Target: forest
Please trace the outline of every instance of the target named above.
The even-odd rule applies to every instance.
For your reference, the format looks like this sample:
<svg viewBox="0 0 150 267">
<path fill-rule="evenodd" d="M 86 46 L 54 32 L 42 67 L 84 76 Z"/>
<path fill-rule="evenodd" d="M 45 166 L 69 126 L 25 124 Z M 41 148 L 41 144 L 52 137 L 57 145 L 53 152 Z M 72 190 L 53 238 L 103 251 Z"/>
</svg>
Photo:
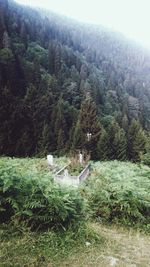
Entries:
<svg viewBox="0 0 150 267">
<path fill-rule="evenodd" d="M 43 156 L 50 152 L 56 155 L 62 155 L 81 150 L 87 151 L 93 160 L 130 160 L 135 162 L 146 161 L 150 158 L 150 52 L 127 39 L 122 35 L 99 26 L 93 26 L 77 22 L 68 18 L 40 9 L 34 9 L 20 5 L 12 0 L 0 0 L 0 151 L 0 155 L 21 157 L 30 156 Z"/>
</svg>

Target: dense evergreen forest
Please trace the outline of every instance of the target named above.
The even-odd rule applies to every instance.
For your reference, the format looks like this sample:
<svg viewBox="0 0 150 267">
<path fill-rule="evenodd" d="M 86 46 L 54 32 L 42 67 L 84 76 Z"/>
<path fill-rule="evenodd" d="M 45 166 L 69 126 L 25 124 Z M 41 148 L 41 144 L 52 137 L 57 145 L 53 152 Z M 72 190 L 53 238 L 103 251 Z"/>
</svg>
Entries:
<svg viewBox="0 0 150 267">
<path fill-rule="evenodd" d="M 108 30 L 102 27 L 86 25 L 46 11 L 33 9 L 19 5 L 10 0 L 0 0 L 0 154 L 11 156 L 26 156 L 43 155 L 50 153 L 64 154 L 77 149 L 83 149 L 91 153 L 92 159 L 98 159 L 102 160 L 113 159 L 139 161 L 143 154 L 149 153 L 150 145 L 149 137 L 150 129 L 150 52 L 125 38 L 120 34 Z"/>
</svg>

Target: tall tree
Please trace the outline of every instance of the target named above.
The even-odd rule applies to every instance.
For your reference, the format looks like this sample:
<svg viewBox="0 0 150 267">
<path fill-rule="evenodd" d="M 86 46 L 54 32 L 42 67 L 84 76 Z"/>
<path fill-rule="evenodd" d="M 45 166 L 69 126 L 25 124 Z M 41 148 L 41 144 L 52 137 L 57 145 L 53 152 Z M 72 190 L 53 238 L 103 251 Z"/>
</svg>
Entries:
<svg viewBox="0 0 150 267">
<path fill-rule="evenodd" d="M 115 121 L 112 121 L 108 128 L 107 132 L 108 136 L 108 158 L 111 160 L 117 159 L 120 160 L 125 160 L 127 157 L 127 143 L 125 133 L 123 129 L 119 127 L 118 123 L 114 120 Z"/>
<path fill-rule="evenodd" d="M 109 147 L 108 146 L 108 135 L 105 129 L 102 129 L 100 137 L 97 145 L 97 149 L 98 159 L 102 161 L 108 160 Z"/>
<path fill-rule="evenodd" d="M 49 151 L 50 153 L 50 129 L 47 123 L 44 122 L 42 133 L 37 145 L 37 153 L 41 156 L 45 156 Z"/>
<path fill-rule="evenodd" d="M 5 31 L 3 35 L 3 47 L 9 49 L 11 48 L 10 38 L 7 31 Z"/>
<path fill-rule="evenodd" d="M 91 157 L 92 159 L 96 159 L 97 157 L 97 142 L 98 142 L 101 130 L 101 128 L 99 120 L 97 115 L 96 106 L 91 97 L 90 93 L 87 93 L 86 96 L 85 100 L 82 102 L 78 120 L 76 126 L 74 138 L 74 144 L 79 142 L 76 141 L 79 140 L 80 140 L 80 147 L 81 145 L 83 150 L 84 149 L 91 153 Z M 77 132 L 79 135 L 81 136 L 77 136 Z"/>
<path fill-rule="evenodd" d="M 53 114 L 53 118 L 52 119 L 54 123 L 54 131 L 56 143 L 56 148 L 59 152 L 63 150 L 64 151 L 65 151 L 67 139 L 67 126 L 64 114 L 64 102 L 61 96 L 60 98 Z"/>
<path fill-rule="evenodd" d="M 135 161 L 140 161 L 141 155 L 142 154 L 146 152 L 146 137 L 144 132 L 140 125 L 139 121 L 133 119 L 129 128 L 128 133 L 128 151 L 129 159 Z"/>
</svg>

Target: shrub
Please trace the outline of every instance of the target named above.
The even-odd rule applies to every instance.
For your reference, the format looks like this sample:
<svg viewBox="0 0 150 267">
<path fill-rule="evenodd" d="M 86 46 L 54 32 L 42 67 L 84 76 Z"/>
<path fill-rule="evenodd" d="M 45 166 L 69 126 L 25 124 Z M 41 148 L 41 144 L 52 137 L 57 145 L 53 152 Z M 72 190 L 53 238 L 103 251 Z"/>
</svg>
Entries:
<svg viewBox="0 0 150 267">
<path fill-rule="evenodd" d="M 142 163 L 150 167 L 150 152 L 148 153 L 147 153 L 141 156 L 141 159 Z"/>
<path fill-rule="evenodd" d="M 60 228 L 58 227 L 67 228 L 71 225 L 77 226 L 79 222 L 83 220 L 84 216 L 85 203 L 83 198 L 78 191 L 60 186 L 53 183 L 51 175 L 44 172 L 39 174 L 36 169 L 33 168 L 32 172 L 22 172 L 22 169 L 20 165 L 15 165 L 16 161 L 9 159 L 7 163 L 6 160 L 1 160 L 0 165 L 0 222 L 9 222 L 20 223 L 24 222 L 33 229 Z"/>
<path fill-rule="evenodd" d="M 150 203 L 149 194 L 150 182 L 149 178 L 150 170 L 147 166 L 139 166 L 135 164 L 129 163 L 123 163 L 115 161 L 111 162 L 99 163 L 95 163 L 93 169 L 93 175 L 89 180 L 87 184 L 86 195 L 90 208 L 91 216 L 105 222 L 119 222 L 128 225 L 133 225 L 137 224 L 146 225 L 150 223 Z"/>
<path fill-rule="evenodd" d="M 102 189 L 97 190 L 97 192 L 93 191 L 90 196 L 89 198 L 90 208 L 91 206 L 92 215 L 94 218 L 98 218 L 105 221 L 112 222 L 121 222 L 125 224 L 131 224 L 133 225 L 137 223 L 145 223 L 146 221 L 146 214 L 142 211 L 144 211 L 143 203 L 138 199 L 139 198 L 132 193 L 134 192 L 129 191 L 119 192 L 111 190 L 108 188 L 104 189 L 106 190 Z"/>
</svg>

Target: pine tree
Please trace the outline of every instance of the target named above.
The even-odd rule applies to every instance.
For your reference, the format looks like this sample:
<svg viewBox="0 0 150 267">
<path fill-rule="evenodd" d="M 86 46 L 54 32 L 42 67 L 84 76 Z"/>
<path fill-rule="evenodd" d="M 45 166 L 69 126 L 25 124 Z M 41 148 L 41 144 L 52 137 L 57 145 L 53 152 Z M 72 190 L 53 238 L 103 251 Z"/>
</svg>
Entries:
<svg viewBox="0 0 150 267">
<path fill-rule="evenodd" d="M 57 140 L 57 150 L 59 154 L 59 155 L 63 155 L 65 151 L 66 140 L 65 133 L 63 129 L 59 129 Z"/>
<path fill-rule="evenodd" d="M 28 41 L 27 32 L 26 28 L 25 23 L 26 22 L 22 21 L 20 31 L 20 36 L 22 40 L 22 42 L 24 43 L 26 50 L 28 46 Z"/>
<path fill-rule="evenodd" d="M 126 114 L 125 114 L 122 119 L 122 127 L 126 133 L 128 130 L 128 123 L 129 125 L 128 119 Z"/>
<path fill-rule="evenodd" d="M 7 31 L 5 31 L 3 35 L 3 47 L 9 49 L 11 48 L 10 38 Z"/>
<path fill-rule="evenodd" d="M 54 65 L 55 61 L 55 44 L 56 43 L 52 42 L 49 44 L 48 53 L 48 66 L 49 72 L 50 74 L 54 74 L 55 72 L 55 63 Z"/>
<path fill-rule="evenodd" d="M 40 156 L 44 156 L 49 152 L 51 151 L 49 151 L 50 145 L 50 129 L 47 123 L 44 122 L 44 124 L 41 136 L 38 142 L 37 148 L 37 152 Z"/>
<path fill-rule="evenodd" d="M 143 155 L 141 155 L 141 159 L 142 163 L 148 165 L 150 168 L 150 133 L 146 133 L 146 153 L 143 153 Z"/>
<path fill-rule="evenodd" d="M 129 159 L 135 161 L 135 162 L 140 161 L 141 155 L 146 152 L 146 138 L 145 134 L 140 125 L 139 121 L 133 119 L 129 128 L 128 133 L 128 151 Z"/>
<path fill-rule="evenodd" d="M 58 44 L 55 48 L 55 55 L 54 60 L 55 74 L 57 76 L 60 70 L 61 66 L 61 49 L 59 45 Z"/>
<path fill-rule="evenodd" d="M 106 131 L 104 130 L 106 129 L 102 129 L 101 135 L 99 139 L 97 147 L 98 159 L 102 161 L 107 160 L 108 158 L 108 135 Z"/>
<path fill-rule="evenodd" d="M 54 130 L 54 137 L 56 144 L 56 148 L 58 151 L 63 150 L 64 152 L 66 148 L 67 138 L 67 126 L 64 114 L 64 102 L 61 96 L 56 107 L 53 114 L 53 118 Z M 68 134 L 69 136 L 69 133 Z"/>
<path fill-rule="evenodd" d="M 116 155 L 115 158 L 119 160 L 126 160 L 127 158 L 127 143 L 126 136 L 124 130 L 119 127 L 118 128 L 116 132 L 114 141 L 115 155 Z"/>
<path fill-rule="evenodd" d="M 80 150 L 84 147 L 85 141 L 85 134 L 83 132 L 79 121 L 78 121 L 74 130 L 73 138 L 73 142 L 72 147 Z"/>
<path fill-rule="evenodd" d="M 125 160 L 127 157 L 127 152 L 126 154 L 127 148 L 127 144 L 124 130 L 120 128 L 117 122 L 115 121 L 113 121 L 108 128 L 108 158 L 111 160 L 117 159 L 120 160 Z"/>
<path fill-rule="evenodd" d="M 80 111 L 78 120 L 76 126 L 74 137 L 74 144 L 76 144 L 80 143 L 80 147 L 90 153 L 91 153 L 91 157 L 92 159 L 96 159 L 97 157 L 97 142 L 98 142 L 101 130 L 100 122 L 99 121 L 97 116 L 96 107 L 95 103 L 93 102 L 91 97 L 89 93 L 87 93 L 86 98 L 83 102 L 81 106 L 81 110 Z M 80 142 L 78 141 L 79 139 L 80 141 Z M 79 137 L 78 135 L 79 133 Z"/>
<path fill-rule="evenodd" d="M 6 28 L 5 23 L 5 19 L 4 18 L 5 14 L 3 9 L 1 6 L 0 11 L 0 48 L 4 47 L 3 46 L 2 42 L 3 38 L 3 34 Z"/>
</svg>

